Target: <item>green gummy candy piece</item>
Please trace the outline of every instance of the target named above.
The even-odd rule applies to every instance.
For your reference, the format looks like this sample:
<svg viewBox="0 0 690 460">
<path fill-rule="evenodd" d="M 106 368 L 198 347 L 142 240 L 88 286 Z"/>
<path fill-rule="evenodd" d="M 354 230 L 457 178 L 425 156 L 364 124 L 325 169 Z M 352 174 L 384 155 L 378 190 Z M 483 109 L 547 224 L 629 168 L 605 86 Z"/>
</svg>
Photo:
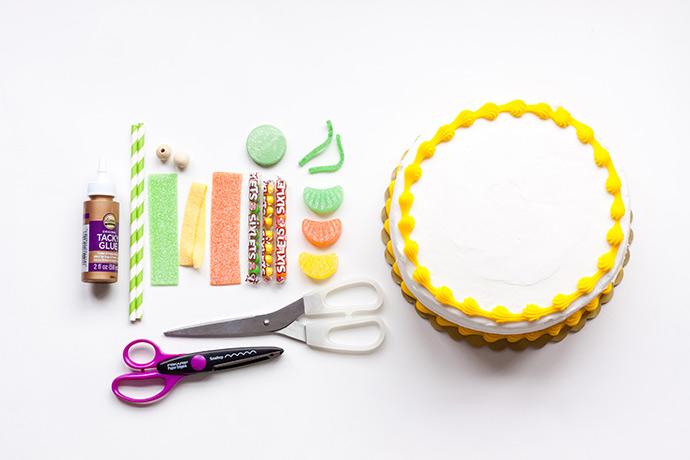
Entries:
<svg viewBox="0 0 690 460">
<path fill-rule="evenodd" d="M 301 167 L 315 157 L 321 154 L 330 144 L 332 140 L 333 136 L 333 127 L 331 121 L 327 119 L 328 136 L 326 140 L 321 144 L 308 153 L 307 155 L 300 160 L 299 165 Z"/>
<path fill-rule="evenodd" d="M 324 189 L 316 189 L 309 187 L 305 187 L 303 194 L 303 199 L 306 205 L 313 211 L 321 214 L 325 214 L 333 212 L 339 208 L 343 201 L 344 197 L 344 189 L 339 185 L 333 187 Z"/>
<path fill-rule="evenodd" d="M 254 162 L 262 166 L 270 166 L 275 164 L 281 160 L 286 151 L 286 139 L 283 133 L 277 127 L 270 125 L 261 125 L 252 130 L 247 139 L 246 146 L 248 154 Z"/>
<path fill-rule="evenodd" d="M 338 148 L 339 154 L 339 160 L 336 164 L 320 166 L 309 168 L 309 173 L 311 174 L 323 172 L 334 172 L 340 169 L 344 161 L 344 153 L 341 141 L 339 133 L 336 137 L 336 143 Z"/>
<path fill-rule="evenodd" d="M 149 174 L 148 179 L 148 189 L 149 233 L 151 285 L 178 285 L 179 250 L 178 241 L 178 205 L 177 174 Z"/>
</svg>

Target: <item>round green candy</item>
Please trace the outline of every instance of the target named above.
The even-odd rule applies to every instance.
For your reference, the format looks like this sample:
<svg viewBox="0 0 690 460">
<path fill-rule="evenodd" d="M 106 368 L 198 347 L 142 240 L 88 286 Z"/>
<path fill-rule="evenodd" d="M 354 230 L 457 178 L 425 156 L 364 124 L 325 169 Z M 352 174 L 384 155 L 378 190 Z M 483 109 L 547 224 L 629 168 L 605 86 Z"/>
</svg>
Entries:
<svg viewBox="0 0 690 460">
<path fill-rule="evenodd" d="M 262 166 L 270 166 L 275 164 L 281 160 L 286 151 L 286 139 L 283 133 L 277 127 L 270 125 L 261 125 L 252 130 L 248 136 L 246 146 L 248 154 L 254 162 Z"/>
</svg>

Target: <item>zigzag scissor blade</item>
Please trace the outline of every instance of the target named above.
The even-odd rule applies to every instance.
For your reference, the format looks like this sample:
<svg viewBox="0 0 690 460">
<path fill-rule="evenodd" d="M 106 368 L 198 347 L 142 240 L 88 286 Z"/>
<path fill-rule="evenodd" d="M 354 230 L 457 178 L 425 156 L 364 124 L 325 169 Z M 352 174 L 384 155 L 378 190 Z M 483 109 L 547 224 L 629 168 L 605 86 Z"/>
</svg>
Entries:
<svg viewBox="0 0 690 460">
<path fill-rule="evenodd" d="M 214 356 L 210 356 L 209 359 L 214 359 L 219 362 L 212 367 L 214 371 L 237 368 L 255 364 L 268 360 L 274 359 L 280 356 L 284 350 L 277 347 L 255 347 L 253 348 L 239 348 L 233 349 L 217 350 L 218 353 Z"/>
<path fill-rule="evenodd" d="M 286 327 L 304 313 L 304 301 L 300 299 L 275 312 L 263 315 L 234 319 L 225 320 L 191 326 L 163 332 L 166 336 L 181 337 L 229 337 L 250 336 L 266 334 L 277 331 Z"/>
</svg>

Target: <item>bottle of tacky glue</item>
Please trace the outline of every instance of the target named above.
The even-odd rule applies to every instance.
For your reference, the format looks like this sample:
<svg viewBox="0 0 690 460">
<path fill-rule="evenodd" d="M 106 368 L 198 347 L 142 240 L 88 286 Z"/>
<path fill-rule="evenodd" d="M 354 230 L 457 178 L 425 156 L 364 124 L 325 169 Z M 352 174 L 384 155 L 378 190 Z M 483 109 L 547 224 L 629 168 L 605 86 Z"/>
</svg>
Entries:
<svg viewBox="0 0 690 460">
<path fill-rule="evenodd" d="M 106 160 L 102 157 L 99 161 L 96 181 L 88 184 L 87 192 L 90 199 L 84 202 L 83 210 L 82 253 L 81 263 L 82 281 L 92 283 L 113 283 L 117 281 L 118 273 L 118 247 L 119 215 L 119 203 L 114 200 L 116 189 L 115 184 L 109 181 Z"/>
</svg>

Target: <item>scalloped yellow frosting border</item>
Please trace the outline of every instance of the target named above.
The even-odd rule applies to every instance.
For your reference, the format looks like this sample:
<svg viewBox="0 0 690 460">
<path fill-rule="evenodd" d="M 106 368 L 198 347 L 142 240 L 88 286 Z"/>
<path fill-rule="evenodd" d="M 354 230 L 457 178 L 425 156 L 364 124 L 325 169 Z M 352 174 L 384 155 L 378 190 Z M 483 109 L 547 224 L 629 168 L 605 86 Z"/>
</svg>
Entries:
<svg viewBox="0 0 690 460">
<path fill-rule="evenodd" d="M 415 298 L 403 282 L 400 289 L 415 300 L 415 308 L 426 315 L 433 316 L 439 326 L 456 328 L 459 334 L 463 336 L 478 335 L 482 337 L 487 343 L 492 343 L 505 338 L 510 343 L 515 343 L 526 338 L 530 342 L 534 342 L 546 334 L 555 337 L 561 333 L 562 329 L 566 326 L 572 327 L 580 322 L 584 314 L 596 310 L 600 305 L 600 300 L 602 296 L 609 293 L 613 288 L 612 284 L 607 285 L 605 289 L 584 307 L 576 311 L 563 321 L 544 329 L 528 333 L 514 334 L 504 335 L 473 330 L 453 323 L 438 315 L 424 306 L 420 301 Z"/>
<path fill-rule="evenodd" d="M 615 169 L 608 152 L 595 138 L 593 131 L 590 127 L 576 120 L 561 106 L 554 111 L 548 104 L 540 103 L 529 105 L 519 99 L 503 105 L 488 103 L 476 111 L 465 110 L 460 113 L 451 124 L 441 126 L 431 140 L 422 142 L 418 147 L 414 161 L 404 169 L 404 188 L 398 199 L 402 215 L 397 225 L 404 242 L 403 252 L 414 266 L 413 279 L 428 290 L 440 303 L 460 310 L 469 316 L 481 316 L 499 323 L 526 321 L 533 321 L 557 312 L 563 311 L 576 299 L 591 292 L 599 280 L 613 268 L 619 247 L 624 239 L 624 234 L 619 222 L 626 212 L 621 193 L 621 181 Z M 434 155 L 437 146 L 442 142 L 448 142 L 453 138 L 457 129 L 470 127 L 477 119 L 482 118 L 491 121 L 497 118 L 502 113 L 508 113 L 517 118 L 527 113 L 533 114 L 543 120 L 551 119 L 560 129 L 572 125 L 576 130 L 578 140 L 593 147 L 594 161 L 597 166 L 606 168 L 609 174 L 604 187 L 614 197 L 610 212 L 614 224 L 605 236 L 611 249 L 597 260 L 597 271 L 594 275 L 582 277 L 577 284 L 577 290 L 570 294 L 557 294 L 549 307 L 540 307 L 534 304 L 529 304 L 519 313 L 510 312 L 505 306 L 498 305 L 491 310 L 484 310 L 473 298 L 469 297 L 460 302 L 455 299 L 452 290 L 445 286 L 436 287 L 432 284 L 430 271 L 418 263 L 419 244 L 410 237 L 416 223 L 410 212 L 415 198 L 410 189 L 422 176 L 421 164 Z M 386 203 L 386 210 L 390 213 L 391 199 Z"/>
<path fill-rule="evenodd" d="M 397 264 L 390 237 L 390 198 L 385 209 L 384 230 L 388 237 L 386 244 L 386 252 L 391 258 L 390 264 L 396 280 L 405 296 L 413 301 L 416 309 L 422 316 L 428 319 L 432 318 L 439 327 L 452 329 L 466 339 L 471 336 L 481 337 L 488 346 L 503 339 L 507 340 L 511 347 L 525 338 L 532 345 L 547 334 L 553 338 L 560 336 L 564 327 L 576 327 L 583 318 L 588 319 L 596 316 L 595 311 L 606 301 L 602 301 L 603 297 L 612 292 L 615 282 L 607 285 L 604 290 L 589 303 L 582 308 L 576 311 L 563 321 L 544 329 L 528 333 L 502 335 L 478 331 L 460 326 L 447 320 L 430 310 L 419 301 L 409 289 L 403 279 Z M 389 196 L 392 196 L 395 180 L 393 180 L 388 187 Z M 399 168 L 395 172 L 397 176 Z M 482 346 L 475 343 L 474 346 Z"/>
</svg>

